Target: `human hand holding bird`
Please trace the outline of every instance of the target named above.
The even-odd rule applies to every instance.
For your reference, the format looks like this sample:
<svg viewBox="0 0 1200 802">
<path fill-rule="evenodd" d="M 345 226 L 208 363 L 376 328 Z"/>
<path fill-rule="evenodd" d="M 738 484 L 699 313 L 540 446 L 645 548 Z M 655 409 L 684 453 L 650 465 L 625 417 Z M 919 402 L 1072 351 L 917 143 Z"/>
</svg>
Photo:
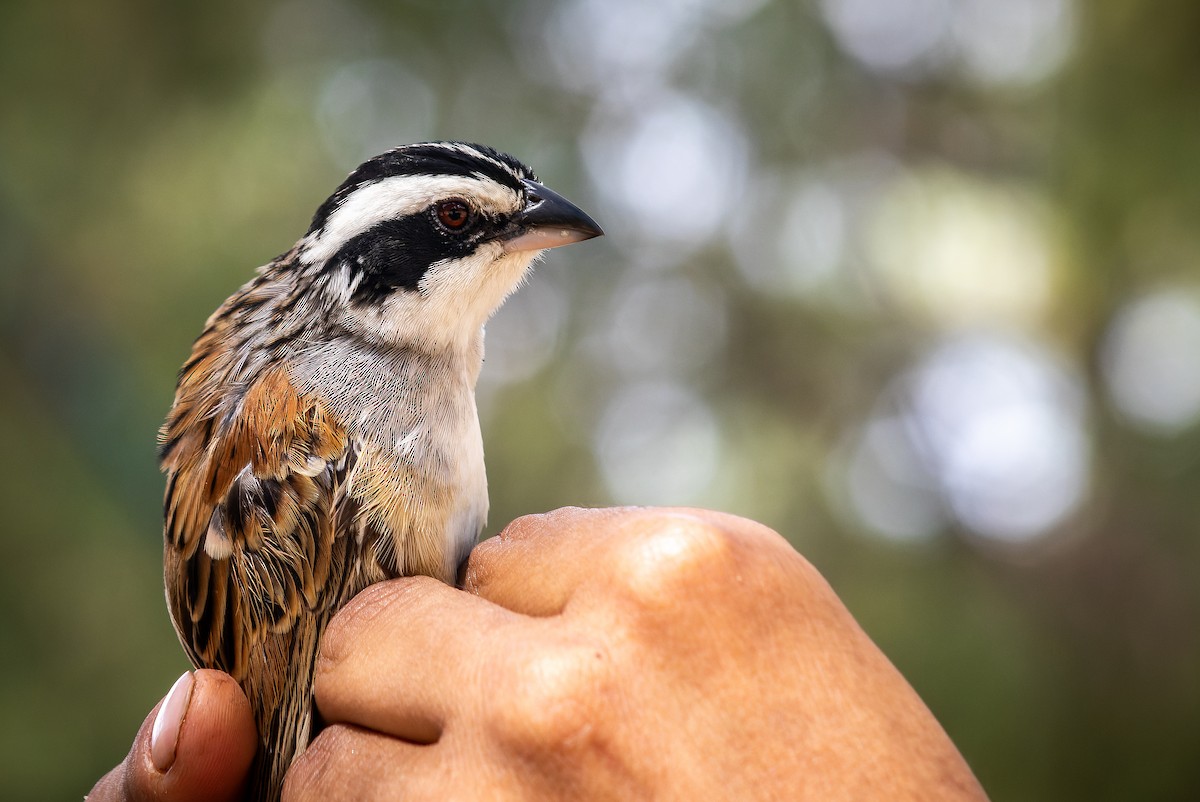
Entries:
<svg viewBox="0 0 1200 802">
<path fill-rule="evenodd" d="M 315 699 L 327 726 L 290 769 L 284 791 L 286 800 L 431 799 L 580 800 L 584 799 L 795 800 L 981 800 L 985 797 L 963 759 L 916 694 L 855 622 L 822 577 L 780 535 L 753 521 L 704 510 L 571 508 L 520 518 L 470 553 L 462 591 L 419 576 L 376 584 L 357 597 L 332 620 L 314 683 Z M 185 714 L 173 704 L 177 689 L 146 721 L 127 759 L 96 786 L 93 802 L 235 801 L 253 751 L 254 727 L 239 690 L 216 672 L 197 671 Z M 169 767 L 152 756 L 173 750 Z"/>
</svg>

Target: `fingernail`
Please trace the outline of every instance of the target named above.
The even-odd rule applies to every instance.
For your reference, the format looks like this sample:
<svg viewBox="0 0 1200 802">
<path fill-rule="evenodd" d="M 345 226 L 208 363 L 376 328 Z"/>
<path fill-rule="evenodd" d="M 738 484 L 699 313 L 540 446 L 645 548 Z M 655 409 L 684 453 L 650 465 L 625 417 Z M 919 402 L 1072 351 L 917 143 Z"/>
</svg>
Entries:
<svg viewBox="0 0 1200 802">
<path fill-rule="evenodd" d="M 179 732 L 189 704 L 194 683 L 191 672 L 185 672 L 174 684 L 162 704 L 152 726 L 151 745 L 151 758 L 156 768 L 161 772 L 169 770 L 175 761 Z"/>
</svg>

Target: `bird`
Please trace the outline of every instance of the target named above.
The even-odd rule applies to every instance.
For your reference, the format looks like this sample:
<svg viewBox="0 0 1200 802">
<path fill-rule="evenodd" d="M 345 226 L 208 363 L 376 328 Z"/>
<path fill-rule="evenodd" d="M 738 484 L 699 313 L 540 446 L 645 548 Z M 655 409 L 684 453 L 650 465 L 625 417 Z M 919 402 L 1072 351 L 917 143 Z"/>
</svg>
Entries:
<svg viewBox="0 0 1200 802">
<path fill-rule="evenodd" d="M 360 164 L 317 209 L 306 232 L 293 247 L 264 266 L 209 317 L 179 373 L 172 407 L 158 434 L 158 457 L 164 474 L 164 576 L 167 605 L 182 646 L 195 667 L 217 668 L 235 677 L 250 701 L 260 737 L 248 798 L 272 801 L 280 797 L 285 771 L 317 733 L 311 684 L 323 631 L 338 609 L 371 583 L 408 575 L 428 575 L 451 585 L 485 525 L 489 502 L 481 433 L 474 390 L 483 363 L 485 322 L 525 279 L 542 251 L 603 235 L 590 215 L 541 183 L 527 165 L 488 146 L 461 142 L 427 142 L 395 147 Z"/>
</svg>

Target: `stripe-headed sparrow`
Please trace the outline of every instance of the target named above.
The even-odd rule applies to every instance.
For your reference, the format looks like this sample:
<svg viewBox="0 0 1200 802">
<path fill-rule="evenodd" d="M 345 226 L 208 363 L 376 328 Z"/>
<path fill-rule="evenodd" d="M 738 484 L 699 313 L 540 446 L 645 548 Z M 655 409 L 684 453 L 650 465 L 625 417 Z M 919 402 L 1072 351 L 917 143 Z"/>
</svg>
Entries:
<svg viewBox="0 0 1200 802">
<path fill-rule="evenodd" d="M 160 459 L 167 478 L 164 506 L 165 578 L 168 606 L 183 645 L 195 665 L 225 670 L 240 682 L 253 706 L 261 738 L 251 798 L 277 800 L 285 771 L 312 735 L 311 681 L 322 632 L 336 610 L 369 583 L 421 573 L 451 583 L 485 523 L 488 495 L 474 389 L 483 359 L 483 324 L 525 276 L 539 251 L 597 236 L 603 232 L 587 214 L 538 182 L 529 167 L 490 148 L 462 143 L 428 143 L 395 148 L 360 165 L 318 209 L 306 234 L 290 250 L 265 266 L 210 317 L 180 373 L 173 407 L 160 432 Z"/>
</svg>

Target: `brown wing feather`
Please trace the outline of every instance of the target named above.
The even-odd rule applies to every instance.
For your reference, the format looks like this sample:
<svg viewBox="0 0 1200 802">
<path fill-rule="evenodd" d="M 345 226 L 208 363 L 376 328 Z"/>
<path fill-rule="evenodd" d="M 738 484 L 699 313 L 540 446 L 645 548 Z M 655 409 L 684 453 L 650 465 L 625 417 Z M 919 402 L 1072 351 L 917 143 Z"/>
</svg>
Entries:
<svg viewBox="0 0 1200 802">
<path fill-rule="evenodd" d="M 263 308 L 265 281 L 255 279 L 212 316 L 181 372 L 174 405 L 160 433 L 160 459 L 168 477 L 164 505 L 164 570 L 168 605 L 183 646 L 196 665 L 221 669 L 238 679 L 253 707 L 261 743 L 251 777 L 250 798 L 278 799 L 284 773 L 311 736 L 312 677 L 322 632 L 337 608 L 367 584 L 404 573 L 424 572 L 453 582 L 453 569 L 440 547 L 453 497 L 439 481 L 357 435 L 352 438 L 325 403 L 293 384 L 274 342 L 249 342 L 259 328 L 237 317 Z"/>
<path fill-rule="evenodd" d="M 329 618 L 350 592 L 346 559 L 358 506 L 346 495 L 346 474 L 354 468 L 356 450 L 344 430 L 315 398 L 298 392 L 281 367 L 268 368 L 247 383 L 235 372 L 246 368 L 231 355 L 215 315 L 183 373 L 172 411 L 160 434 L 162 465 L 168 476 L 164 507 L 164 570 L 168 604 L 180 639 L 195 665 L 225 670 L 240 682 L 253 706 L 260 737 L 260 749 L 253 772 L 252 790 L 263 798 L 277 798 L 286 768 L 310 738 L 311 680 L 321 634 Z"/>
<path fill-rule="evenodd" d="M 165 572 L 171 611 L 185 648 L 196 664 L 223 669 L 241 681 L 247 677 L 249 655 L 269 634 L 286 634 L 301 613 L 337 601 L 338 593 L 326 593 L 336 536 L 333 509 L 346 471 L 349 446 L 346 434 L 315 399 L 298 394 L 282 369 L 272 369 L 251 384 L 233 409 L 219 409 L 218 393 L 191 393 L 182 385 L 173 413 L 162 431 L 163 465 L 168 474 L 165 504 Z M 213 408 L 202 409 L 206 397 Z"/>
</svg>

